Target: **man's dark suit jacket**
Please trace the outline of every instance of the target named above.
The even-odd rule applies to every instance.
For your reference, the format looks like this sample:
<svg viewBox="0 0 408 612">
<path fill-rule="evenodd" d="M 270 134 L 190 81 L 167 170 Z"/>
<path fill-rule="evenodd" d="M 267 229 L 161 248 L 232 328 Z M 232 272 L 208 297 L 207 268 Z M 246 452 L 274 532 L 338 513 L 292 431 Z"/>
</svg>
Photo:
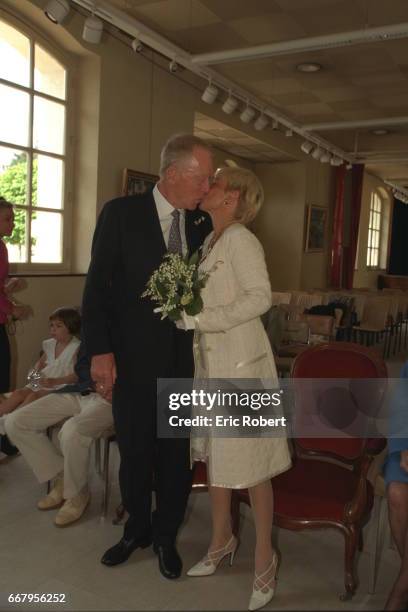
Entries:
<svg viewBox="0 0 408 612">
<path fill-rule="evenodd" d="M 91 357 L 98 354 L 114 352 L 118 373 L 118 383 L 130 381 L 137 382 L 155 382 L 156 377 L 168 377 L 168 365 L 171 361 L 175 333 L 179 342 L 185 343 L 185 350 L 191 354 L 192 334 L 177 330 L 172 322 L 167 319 L 161 320 L 159 314 L 153 312 L 154 306 L 150 299 L 141 296 L 153 271 L 159 267 L 167 250 L 164 240 L 153 196 L 151 192 L 142 195 L 118 198 L 107 203 L 100 215 L 93 239 L 92 258 L 85 287 L 83 303 L 83 331 L 88 353 Z M 208 215 L 198 211 L 186 211 L 186 238 L 190 254 L 199 248 L 212 227 Z"/>
</svg>

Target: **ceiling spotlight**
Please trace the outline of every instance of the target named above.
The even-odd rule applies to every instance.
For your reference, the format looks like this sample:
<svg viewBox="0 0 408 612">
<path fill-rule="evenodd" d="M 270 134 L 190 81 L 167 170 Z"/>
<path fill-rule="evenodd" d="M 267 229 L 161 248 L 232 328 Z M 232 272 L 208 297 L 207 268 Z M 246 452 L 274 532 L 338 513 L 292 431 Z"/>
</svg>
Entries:
<svg viewBox="0 0 408 612">
<path fill-rule="evenodd" d="M 94 15 L 91 15 L 85 20 L 83 29 L 82 38 L 87 42 L 93 44 L 99 44 L 100 42 L 103 30 L 103 21 Z"/>
<path fill-rule="evenodd" d="M 342 159 L 337 156 L 333 155 L 330 161 L 330 164 L 333 166 L 338 166 L 342 165 L 343 161 Z"/>
<path fill-rule="evenodd" d="M 300 148 L 306 154 L 310 154 L 312 150 L 314 147 L 313 143 L 309 141 L 304 141 L 306 142 L 303 142 Z"/>
<path fill-rule="evenodd" d="M 175 73 L 179 70 L 180 67 L 178 63 L 174 60 L 172 60 L 169 64 L 169 68 L 170 72 L 174 74 Z"/>
<path fill-rule="evenodd" d="M 323 155 L 324 151 L 320 146 L 318 146 L 313 150 L 311 154 L 312 158 L 318 161 L 320 160 L 322 155 Z"/>
<path fill-rule="evenodd" d="M 292 137 L 293 135 L 293 130 L 289 128 L 285 132 L 285 136 L 288 137 Z"/>
<path fill-rule="evenodd" d="M 268 124 L 269 123 L 269 119 L 265 116 L 263 112 L 258 116 L 254 124 L 254 128 L 258 131 L 260 131 L 264 129 Z"/>
<path fill-rule="evenodd" d="M 247 104 L 247 105 L 243 111 L 240 116 L 241 121 L 246 124 L 250 122 L 254 117 L 256 113 L 254 109 Z"/>
<path fill-rule="evenodd" d="M 296 66 L 296 70 L 303 73 L 314 73 L 320 71 L 322 68 L 321 64 L 312 62 L 304 62 L 306 63 L 301 63 Z"/>
<path fill-rule="evenodd" d="M 232 95 L 230 91 L 228 97 L 222 106 L 222 108 L 223 112 L 227 114 L 231 114 L 234 112 L 238 105 L 238 100 L 234 97 Z"/>
<path fill-rule="evenodd" d="M 70 6 L 67 0 L 50 0 L 47 4 L 44 10 L 46 17 L 56 24 L 62 23 L 67 16 L 70 10 Z"/>
<path fill-rule="evenodd" d="M 219 92 L 218 88 L 210 82 L 204 91 L 202 95 L 201 100 L 207 103 L 207 104 L 211 104 L 215 101 L 217 97 Z"/>
<path fill-rule="evenodd" d="M 135 38 L 132 42 L 131 44 L 132 48 L 135 53 L 142 53 L 142 52 L 144 48 L 143 43 L 137 38 Z"/>
<path fill-rule="evenodd" d="M 273 129 L 271 130 L 278 130 L 279 128 L 279 122 L 277 120 L 273 120 L 271 128 Z"/>
<path fill-rule="evenodd" d="M 347 163 L 346 168 L 347 170 L 351 170 L 353 168 L 353 164 L 351 163 Z"/>
<path fill-rule="evenodd" d="M 325 150 L 321 156 L 319 161 L 322 163 L 329 163 L 331 159 L 331 158 L 330 154 L 326 151 Z"/>
</svg>

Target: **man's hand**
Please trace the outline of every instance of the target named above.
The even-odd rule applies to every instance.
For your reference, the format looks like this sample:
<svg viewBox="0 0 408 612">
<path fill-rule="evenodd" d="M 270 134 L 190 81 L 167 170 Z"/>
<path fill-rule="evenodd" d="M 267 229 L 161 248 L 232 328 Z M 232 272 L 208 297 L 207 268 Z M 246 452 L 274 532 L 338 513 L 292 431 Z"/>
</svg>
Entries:
<svg viewBox="0 0 408 612">
<path fill-rule="evenodd" d="M 112 390 L 117 376 L 115 360 L 113 353 L 105 353 L 107 354 L 93 355 L 91 363 L 91 375 L 92 379 L 95 383 L 96 392 L 100 394 L 106 401 L 111 401 L 112 397 Z"/>
<path fill-rule="evenodd" d="M 400 467 L 407 472 L 408 472 L 408 450 L 403 450 L 405 451 L 401 451 Z"/>
</svg>

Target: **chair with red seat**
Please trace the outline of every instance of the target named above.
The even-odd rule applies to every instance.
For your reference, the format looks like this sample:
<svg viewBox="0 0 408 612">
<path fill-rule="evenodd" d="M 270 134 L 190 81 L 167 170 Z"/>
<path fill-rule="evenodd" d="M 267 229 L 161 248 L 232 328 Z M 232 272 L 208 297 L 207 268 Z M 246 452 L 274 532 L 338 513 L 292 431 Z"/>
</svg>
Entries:
<svg viewBox="0 0 408 612">
<path fill-rule="evenodd" d="M 349 599 L 356 590 L 355 558 L 358 545 L 362 545 L 362 527 L 369 518 L 373 503 L 373 489 L 367 478 L 367 472 L 373 457 L 383 449 L 386 440 L 379 438 L 363 438 L 353 434 L 362 435 L 362 422 L 368 423 L 367 414 L 376 415 L 381 405 L 385 391 L 387 372 L 385 364 L 371 349 L 350 343 L 338 342 L 314 346 L 299 354 L 293 365 L 292 371 L 295 399 L 295 426 L 293 468 L 273 478 L 274 502 L 274 523 L 280 527 L 293 530 L 332 528 L 339 530 L 345 538 L 344 579 L 346 591 L 340 599 Z M 247 490 L 235 491 L 235 526 L 239 520 L 239 503 L 250 504 Z M 304 379 L 328 379 L 312 383 Z M 338 424 L 337 433 L 333 434 L 334 423 Z M 368 384 L 364 379 L 378 379 Z M 359 429 L 355 428 L 355 423 L 359 423 Z M 332 432 L 328 438 L 327 431 Z"/>
</svg>

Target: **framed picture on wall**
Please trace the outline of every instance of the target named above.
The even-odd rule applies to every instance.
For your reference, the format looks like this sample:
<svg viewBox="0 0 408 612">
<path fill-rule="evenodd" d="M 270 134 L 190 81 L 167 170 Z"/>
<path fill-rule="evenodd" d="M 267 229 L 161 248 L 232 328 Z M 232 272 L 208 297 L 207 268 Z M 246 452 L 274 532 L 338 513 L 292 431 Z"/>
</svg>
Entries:
<svg viewBox="0 0 408 612">
<path fill-rule="evenodd" d="M 159 177 L 155 175 L 140 172 L 125 168 L 123 175 L 122 195 L 126 196 L 129 195 L 141 195 L 152 190 Z"/>
<path fill-rule="evenodd" d="M 327 208 L 310 205 L 307 210 L 306 229 L 306 233 L 305 252 L 321 252 L 324 250 L 325 232 L 327 213 Z"/>
</svg>

